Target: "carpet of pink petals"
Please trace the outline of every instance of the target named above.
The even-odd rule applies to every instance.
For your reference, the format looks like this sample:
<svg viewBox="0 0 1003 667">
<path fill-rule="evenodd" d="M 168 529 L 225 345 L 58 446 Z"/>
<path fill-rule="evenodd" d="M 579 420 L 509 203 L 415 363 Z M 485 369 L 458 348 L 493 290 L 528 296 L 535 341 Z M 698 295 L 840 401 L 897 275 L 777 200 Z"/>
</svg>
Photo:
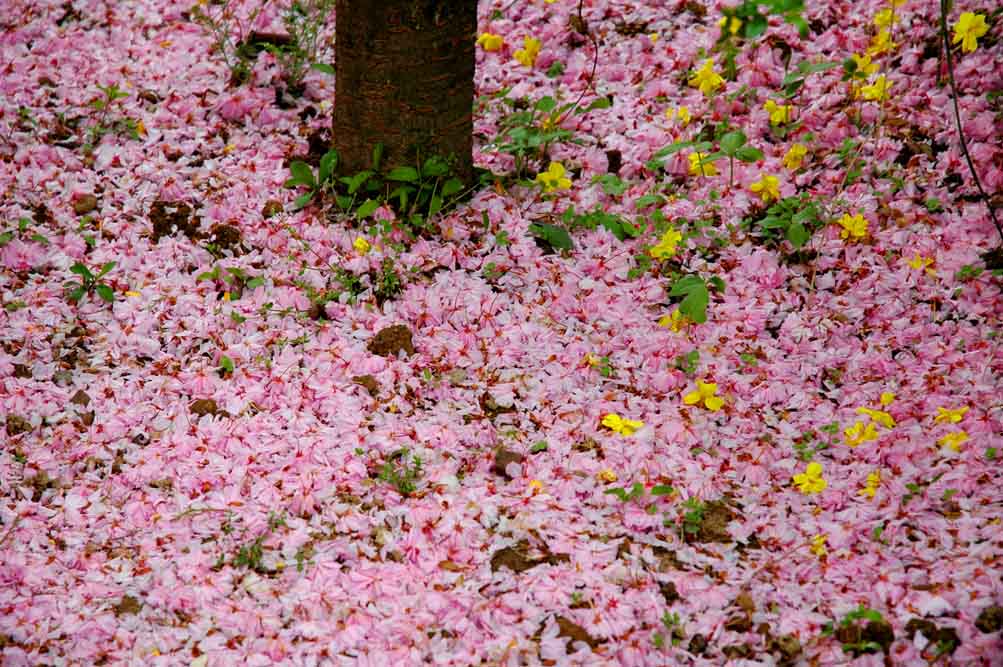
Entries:
<svg viewBox="0 0 1003 667">
<path fill-rule="evenodd" d="M 419 240 L 397 255 L 376 235 L 366 255 L 353 246 L 363 228 L 310 207 L 293 212 L 287 157 L 306 153 L 308 133 L 329 123 L 334 77 L 311 71 L 305 95 L 289 110 L 275 105 L 276 61 L 262 53 L 244 87 L 229 86 L 227 68 L 182 2 L 5 1 L 0 12 L 0 232 L 32 221 L 0 248 L 0 441 L 0 661 L 5 665 L 925 665 L 937 647 L 906 624 L 917 617 L 955 631 L 958 642 L 941 664 L 1003 665 L 1002 636 L 975 627 L 980 612 L 1003 603 L 1003 411 L 1000 277 L 957 273 L 999 242 L 962 159 L 938 52 L 937 3 L 908 0 L 897 7 L 896 51 L 876 60 L 893 85 L 885 105 L 850 98 L 840 68 L 810 75 L 795 101 L 797 118 L 815 136 L 800 170 L 781 162 L 794 138 L 777 139 L 762 104 L 779 96 L 785 42 L 795 62 L 845 59 L 868 48 L 881 4 L 870 0 L 809 3 L 810 38 L 775 16 L 765 36 L 742 44 L 737 75 L 713 100 L 686 82 L 720 35 L 720 7 L 670 1 L 589 0 L 582 13 L 600 48 L 593 86 L 613 104 L 564 122 L 583 143 L 556 145 L 550 157 L 566 166 L 572 187 L 543 195 L 537 185 L 487 188 L 440 220 L 441 236 Z M 573 252 L 544 254 L 526 229 L 571 205 L 636 217 L 635 202 L 669 177 L 680 186 L 661 211 L 671 221 L 715 215 L 729 243 L 711 253 L 694 237 L 678 246 L 688 269 L 724 280 L 701 325 L 659 326 L 672 309 L 658 268 L 628 279 L 636 255 L 659 240 L 649 235 L 621 242 L 603 228 L 575 232 Z M 568 26 L 578 2 L 481 2 L 479 30 L 504 37 L 500 51 L 478 50 L 477 93 L 573 100 L 589 83 L 594 47 Z M 866 238 L 843 238 L 836 220 L 814 235 L 815 260 L 799 265 L 750 237 L 737 223 L 760 205 L 749 185 L 765 173 L 778 175 L 783 197 L 799 192 L 868 219 Z M 1001 107 L 986 94 L 1003 88 L 1003 33 L 997 23 L 971 53 L 954 52 L 962 115 L 975 165 L 990 196 L 1003 192 Z M 658 174 L 643 167 L 655 152 L 726 113 L 766 155 L 759 163 L 737 163 L 734 177 L 689 177 L 684 153 Z M 338 265 L 359 275 L 377 267 L 391 255 L 405 280 L 402 294 L 378 307 L 371 293 L 327 305 L 328 319 L 311 319 L 306 287 L 324 288 Z M 153 240 L 148 212 L 157 199 L 193 204 L 203 232 L 220 223 L 238 227 L 247 251 L 221 257 L 180 233 Z M 90 127 L 99 84 L 121 86 L 120 114 L 141 122 L 138 138 L 108 133 L 89 156 L 52 138 L 62 119 Z M 822 628 L 862 606 L 879 612 L 895 632 L 887 651 L 853 657 Z M 64 297 L 74 262 L 112 263 L 113 305 L 92 294 L 76 306 Z M 683 526 L 689 498 L 731 507 L 725 540 L 697 540 Z M 426 464 L 416 492 L 405 498 L 375 473 L 394 451 L 406 447 Z M 490 149 L 503 106 L 487 102 L 475 115 L 476 163 L 502 174 L 512 161 Z M 856 112 L 867 122 L 892 119 L 861 137 L 865 177 L 847 186 L 837 150 L 857 129 Z M 387 359 L 366 349 L 375 332 L 394 323 L 411 328 L 416 353 Z M 826 488 L 814 494 L 793 481 L 808 465 L 795 448 L 809 430 L 830 445 L 813 454 Z M 264 279 L 231 300 L 220 282 L 196 279 L 218 263 Z M 625 193 L 612 197 L 591 179 L 607 173 L 610 151 L 620 152 Z M 716 383 L 721 410 L 683 402 L 699 381 Z M 939 146 L 896 165 L 908 131 Z M 542 42 L 532 69 L 512 57 L 527 35 Z M 601 424 L 609 413 L 644 424 L 623 435 Z M 643 484 L 644 498 L 622 501 L 605 490 Z M 875 437 L 850 447 L 857 422 L 875 424 Z M 515 573 L 499 556 L 523 552 L 531 566 Z M 90 194 L 98 205 L 82 223 L 74 205 Z M 501 470 L 494 462 L 499 448 L 524 456 Z M 243 567 L 239 555 L 258 543 L 258 568 Z M 992 12 L 991 4 L 966 0 L 952 10 Z M 860 414 L 861 406 L 888 414 L 891 428 Z M 686 105 L 694 119 L 686 126 L 665 112 Z M 690 373 L 676 360 L 695 350 L 700 358 Z M 217 402 L 216 415 L 191 409 L 206 398 Z M 271 198 L 285 205 L 273 218 L 261 212 Z M 378 398 L 352 380 L 375 377 Z M 654 485 L 672 485 L 672 495 L 651 496 Z M 724 101 L 744 85 L 753 93 Z"/>
</svg>

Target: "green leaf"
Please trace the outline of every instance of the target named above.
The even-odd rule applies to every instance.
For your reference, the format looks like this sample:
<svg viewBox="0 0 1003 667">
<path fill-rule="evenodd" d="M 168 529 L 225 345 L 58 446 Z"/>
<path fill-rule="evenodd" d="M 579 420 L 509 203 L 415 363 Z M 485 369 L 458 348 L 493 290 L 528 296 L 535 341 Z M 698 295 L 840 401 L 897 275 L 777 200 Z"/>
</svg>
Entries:
<svg viewBox="0 0 1003 667">
<path fill-rule="evenodd" d="M 810 32 L 809 25 L 802 16 L 796 13 L 791 13 L 786 16 L 787 22 L 793 25 L 798 29 L 799 35 L 803 40 L 808 37 Z"/>
<path fill-rule="evenodd" d="M 599 97 L 582 110 L 581 113 L 586 113 L 593 110 L 610 108 L 612 104 L 608 97 Z"/>
<path fill-rule="evenodd" d="M 561 227 L 547 223 L 535 223 L 530 225 L 529 230 L 533 235 L 544 240 L 556 249 L 567 250 L 572 250 L 574 246 L 571 238 L 567 231 Z"/>
<path fill-rule="evenodd" d="M 115 298 L 113 289 L 109 285 L 102 283 L 95 287 L 96 292 L 100 298 L 109 303 L 114 303 Z"/>
<path fill-rule="evenodd" d="M 4 245 L 11 241 L 14 236 L 13 232 L 8 231 L 0 234 L 0 246 Z"/>
<path fill-rule="evenodd" d="M 727 133 L 720 138 L 720 149 L 722 153 L 727 156 L 734 156 L 739 148 L 746 144 L 747 138 L 743 132 L 739 131 L 733 131 Z"/>
<path fill-rule="evenodd" d="M 437 194 L 431 196 L 431 198 L 429 203 L 428 214 L 430 216 L 434 215 L 440 211 L 442 207 L 443 201 L 442 197 Z"/>
<path fill-rule="evenodd" d="M 295 199 L 293 203 L 293 209 L 298 210 L 309 204 L 315 194 L 311 191 L 299 196 Z"/>
<path fill-rule="evenodd" d="M 760 149 L 750 146 L 743 146 L 736 151 L 735 156 L 738 159 L 744 162 L 752 163 L 764 159 L 764 154 Z"/>
<path fill-rule="evenodd" d="M 258 276 L 250 279 L 246 283 L 246 288 L 252 290 L 263 285 L 265 281 L 262 277 Z"/>
<path fill-rule="evenodd" d="M 726 285 L 724 280 L 718 276 L 712 276 L 707 282 L 710 287 L 716 292 L 720 294 L 725 293 Z"/>
<path fill-rule="evenodd" d="M 355 194 L 363 184 L 364 185 L 373 174 L 373 171 L 366 170 L 349 177 L 343 177 L 338 179 L 348 187 L 348 194 Z"/>
<path fill-rule="evenodd" d="M 360 218 L 364 218 L 373 214 L 380 205 L 380 200 L 368 199 L 355 210 L 355 215 Z"/>
<path fill-rule="evenodd" d="M 640 210 L 655 205 L 659 205 L 664 203 L 664 199 L 661 195 L 649 194 L 650 195 L 645 195 L 637 199 L 635 203 L 635 209 Z"/>
<path fill-rule="evenodd" d="M 85 293 L 85 288 L 81 285 L 70 291 L 67 297 L 70 301 L 76 302 L 80 301 L 83 297 Z"/>
<path fill-rule="evenodd" d="M 396 167 L 390 170 L 386 177 L 387 180 L 408 182 L 411 183 L 418 181 L 419 177 L 418 171 L 414 167 L 406 166 L 401 167 Z M 394 196 L 390 194 L 391 198 Z"/>
<path fill-rule="evenodd" d="M 301 161 L 295 161 L 290 164 L 290 170 L 292 177 L 287 180 L 284 185 L 286 188 L 302 185 L 313 188 L 316 188 L 316 181 L 312 170 L 309 165 Z"/>
<path fill-rule="evenodd" d="M 563 63 L 559 61 L 554 61 L 551 65 L 546 72 L 546 76 L 550 78 L 554 78 L 564 73 L 565 67 Z"/>
<path fill-rule="evenodd" d="M 670 485 L 656 485 L 650 490 L 651 495 L 656 496 L 663 496 L 670 495 L 674 492 L 674 488 Z"/>
<path fill-rule="evenodd" d="M 534 108 L 545 113 L 552 111 L 556 106 L 556 102 L 554 98 L 550 96 L 544 96 L 535 103 Z"/>
<path fill-rule="evenodd" d="M 93 280 L 94 277 L 90 270 L 83 264 L 79 262 L 75 262 L 69 269 L 70 272 L 80 276 L 87 280 Z"/>
<path fill-rule="evenodd" d="M 436 157 L 432 157 L 426 160 L 422 168 L 421 175 L 424 178 L 435 178 L 447 175 L 449 172 L 449 166 L 442 158 Z"/>
<path fill-rule="evenodd" d="M 787 240 L 791 242 L 795 249 L 799 249 L 807 243 L 811 236 L 803 224 L 795 222 L 788 226 L 785 235 Z"/>
<path fill-rule="evenodd" d="M 317 178 L 317 183 L 322 184 L 326 183 L 334 171 L 338 163 L 339 156 L 335 150 L 330 150 L 320 160 Z"/>
<path fill-rule="evenodd" d="M 625 183 L 617 176 L 613 174 L 606 174 L 596 177 L 592 180 L 601 184 L 604 192 L 609 195 L 616 196 L 620 196 L 629 188 L 629 184 Z"/>
<path fill-rule="evenodd" d="M 98 278 L 102 277 L 112 270 L 116 265 L 116 261 L 111 261 L 104 264 L 97 275 L 97 279 Z"/>
<path fill-rule="evenodd" d="M 312 63 L 311 68 L 317 71 L 333 76 L 337 73 L 334 67 L 326 63 Z"/>
<path fill-rule="evenodd" d="M 373 147 L 372 158 L 372 170 L 379 170 L 383 155 L 384 151 L 384 144 L 379 142 Z"/>
<path fill-rule="evenodd" d="M 442 189 L 442 195 L 444 198 L 449 197 L 459 192 L 463 189 L 463 182 L 457 178 L 451 178 L 444 183 Z"/>
<path fill-rule="evenodd" d="M 691 291 L 705 285 L 704 282 L 698 275 L 685 275 L 675 282 L 669 292 L 669 296 L 679 296 L 687 294 Z"/>
<path fill-rule="evenodd" d="M 532 445 L 529 449 L 529 453 L 534 454 L 542 452 L 547 450 L 549 446 L 545 440 L 540 440 Z"/>
<path fill-rule="evenodd" d="M 680 304 L 679 308 L 681 313 L 696 323 L 700 324 L 706 322 L 706 309 L 709 302 L 709 293 L 705 285 L 701 285 L 700 287 L 689 292 Z"/>
<path fill-rule="evenodd" d="M 751 39 L 755 39 L 764 33 L 768 26 L 767 18 L 758 13 L 745 22 L 744 27 L 744 33 L 746 38 Z"/>
<path fill-rule="evenodd" d="M 226 372 L 233 373 L 235 368 L 233 360 L 229 356 L 223 355 L 220 360 L 220 368 Z"/>
</svg>

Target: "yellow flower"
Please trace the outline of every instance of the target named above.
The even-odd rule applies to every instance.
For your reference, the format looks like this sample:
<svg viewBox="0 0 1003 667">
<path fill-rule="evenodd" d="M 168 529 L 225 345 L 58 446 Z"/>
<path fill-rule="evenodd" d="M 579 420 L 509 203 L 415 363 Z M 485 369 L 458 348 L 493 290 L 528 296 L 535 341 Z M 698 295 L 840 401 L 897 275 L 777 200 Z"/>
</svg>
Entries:
<svg viewBox="0 0 1003 667">
<path fill-rule="evenodd" d="M 696 87 L 704 94 L 709 96 L 724 84 L 724 80 L 714 69 L 713 59 L 706 59 L 704 63 L 690 78 L 688 82 L 691 87 Z"/>
<path fill-rule="evenodd" d="M 685 395 L 683 399 L 684 404 L 689 405 L 698 405 L 701 403 L 708 409 L 712 411 L 719 411 L 725 402 L 722 398 L 716 396 L 718 388 L 716 383 L 706 383 L 697 379 L 697 389 Z"/>
<path fill-rule="evenodd" d="M 584 359 L 588 365 L 594 367 L 599 365 L 601 361 L 599 357 L 591 353 L 586 353 Z"/>
<path fill-rule="evenodd" d="M 601 423 L 615 432 L 625 436 L 630 436 L 638 429 L 643 428 L 644 424 L 642 421 L 622 418 L 618 415 L 610 413 L 604 416 Z"/>
<path fill-rule="evenodd" d="M 649 33 L 649 38 L 653 44 L 657 43 L 660 37 L 661 36 L 657 33 L 651 33 L 650 35 Z"/>
<path fill-rule="evenodd" d="M 970 12 L 965 12 L 960 15 L 958 22 L 954 25 L 954 34 L 952 42 L 956 44 L 961 42 L 963 52 L 972 52 L 978 47 L 977 39 L 987 33 L 988 27 L 982 14 L 977 14 Z"/>
<path fill-rule="evenodd" d="M 691 113 L 687 106 L 681 106 L 673 110 L 668 110 L 664 113 L 669 120 L 675 119 L 684 127 L 689 124 L 692 118 Z"/>
<path fill-rule="evenodd" d="M 963 407 L 953 409 L 947 408 L 937 408 L 938 413 L 934 420 L 935 423 L 943 423 L 947 422 L 952 423 L 959 423 L 967 412 L 968 412 L 969 408 L 968 406 L 961 406 Z"/>
<path fill-rule="evenodd" d="M 872 84 L 863 86 L 860 90 L 861 94 L 865 100 L 876 101 L 882 101 L 888 99 L 888 92 L 893 84 L 887 81 L 885 74 L 879 74 Z"/>
<path fill-rule="evenodd" d="M 969 439 L 968 435 L 964 430 L 956 432 L 950 433 L 942 437 L 938 440 L 938 444 L 945 446 L 954 451 L 959 453 L 961 444 Z"/>
<path fill-rule="evenodd" d="M 860 495 L 872 499 L 875 497 L 877 489 L 879 488 L 881 480 L 880 469 L 869 474 L 865 483 L 865 486 L 857 493 Z"/>
<path fill-rule="evenodd" d="M 894 50 L 899 45 L 892 41 L 890 33 L 888 29 L 881 29 L 878 33 L 872 40 L 871 44 L 866 51 L 867 55 L 874 56 L 880 55 Z"/>
<path fill-rule="evenodd" d="M 795 474 L 792 478 L 794 483 L 801 492 L 809 495 L 822 492 L 827 486 L 827 482 L 822 476 L 823 469 L 820 463 L 812 462 L 808 464 L 804 473 Z"/>
<path fill-rule="evenodd" d="M 542 491 L 543 489 L 543 484 L 540 480 L 534 479 L 529 482 L 528 486 L 528 490 L 534 495 Z"/>
<path fill-rule="evenodd" d="M 936 277 L 936 271 L 931 268 L 935 260 L 931 257 L 927 258 L 922 256 L 915 252 L 912 260 L 906 260 L 907 264 L 912 268 L 918 270 L 923 270 L 931 277 Z"/>
<path fill-rule="evenodd" d="M 656 259 L 665 259 L 676 255 L 678 242 L 682 239 L 682 234 L 670 226 L 662 236 L 658 244 L 652 247 L 649 251 L 650 255 Z"/>
<path fill-rule="evenodd" d="M 881 405 L 886 407 L 892 403 L 895 399 L 896 395 L 891 392 L 883 392 L 880 396 L 879 400 Z"/>
<path fill-rule="evenodd" d="M 876 440 L 878 436 L 876 429 L 873 423 L 869 422 L 865 425 L 863 421 L 858 421 L 852 426 L 844 429 L 844 436 L 846 444 L 851 447 L 856 447 L 865 442 Z"/>
<path fill-rule="evenodd" d="M 140 297 L 141 293 L 138 291 L 133 290 L 129 290 L 125 292 L 125 296 L 130 297 Z"/>
<path fill-rule="evenodd" d="M 502 36 L 486 32 L 478 36 L 476 43 L 486 51 L 490 52 L 499 50 L 502 48 L 504 41 Z"/>
<path fill-rule="evenodd" d="M 677 307 L 671 314 L 666 315 L 659 319 L 658 325 L 662 327 L 669 328 L 674 332 L 679 332 L 688 322 L 688 320 Z"/>
<path fill-rule="evenodd" d="M 363 237 L 359 236 L 353 242 L 353 246 L 360 254 L 364 255 L 368 253 L 371 248 L 371 244 Z"/>
<path fill-rule="evenodd" d="M 851 56 L 856 65 L 856 71 L 862 73 L 868 77 L 878 71 L 878 65 L 871 62 L 871 58 L 870 55 L 860 55 L 854 54 Z"/>
<path fill-rule="evenodd" d="M 689 174 L 695 176 L 704 176 L 706 177 L 718 175 L 719 172 L 715 165 L 713 160 L 706 160 L 707 154 L 699 152 L 693 152 L 688 155 L 689 163 Z"/>
<path fill-rule="evenodd" d="M 561 163 L 557 162 L 551 162 L 548 167 L 547 171 L 539 173 L 536 177 L 535 181 L 541 184 L 544 192 L 552 192 L 556 190 L 570 188 L 571 184 L 571 180 L 565 176 L 565 169 Z"/>
<path fill-rule="evenodd" d="M 536 59 L 541 49 L 541 41 L 532 37 L 525 37 L 523 43 L 524 47 L 518 50 L 513 54 L 515 59 L 525 66 L 532 68 L 535 64 Z"/>
<path fill-rule="evenodd" d="M 763 202 L 766 203 L 780 198 L 779 184 L 779 180 L 776 176 L 770 175 L 762 175 L 759 181 L 752 183 L 748 188 L 755 194 L 759 194 Z"/>
<path fill-rule="evenodd" d="M 871 409 L 866 407 L 858 407 L 856 410 L 857 414 L 861 414 L 866 415 L 884 427 L 890 429 L 895 427 L 896 423 L 894 419 L 889 413 L 884 411 Z"/>
<path fill-rule="evenodd" d="M 730 17 L 722 16 L 718 21 L 718 25 L 724 30 L 726 29 L 731 35 L 735 35 L 741 27 L 742 23 L 740 19 L 734 16 Z"/>
<path fill-rule="evenodd" d="M 807 153 L 807 147 L 800 143 L 793 143 L 783 157 L 783 163 L 785 167 L 793 171 L 799 169 L 803 160 Z"/>
<path fill-rule="evenodd" d="M 597 474 L 597 479 L 603 482 L 612 483 L 617 481 L 618 477 L 615 472 L 611 469 L 608 468 L 603 470 Z"/>
<path fill-rule="evenodd" d="M 893 8 L 886 8 L 878 11 L 875 15 L 873 21 L 878 28 L 886 28 L 891 26 L 895 21 L 896 16 Z"/>
<path fill-rule="evenodd" d="M 817 534 L 811 538 L 811 544 L 810 551 L 812 553 L 820 558 L 827 555 L 826 542 L 828 537 L 824 534 Z"/>
<path fill-rule="evenodd" d="M 768 112 L 770 119 L 771 125 L 779 125 L 790 121 L 790 115 L 793 109 L 792 105 L 779 105 L 772 100 L 767 100 L 764 104 L 764 109 Z"/>
<path fill-rule="evenodd" d="M 837 223 L 842 227 L 841 238 L 845 239 L 849 238 L 856 239 L 861 239 L 867 237 L 868 227 L 868 221 L 860 214 L 851 215 L 845 213 Z"/>
</svg>

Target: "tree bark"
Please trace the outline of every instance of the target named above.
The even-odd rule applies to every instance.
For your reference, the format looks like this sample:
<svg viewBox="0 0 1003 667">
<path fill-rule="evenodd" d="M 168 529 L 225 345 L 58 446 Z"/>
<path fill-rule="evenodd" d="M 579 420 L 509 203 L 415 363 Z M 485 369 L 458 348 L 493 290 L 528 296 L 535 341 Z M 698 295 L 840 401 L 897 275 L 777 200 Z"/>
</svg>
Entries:
<svg viewBox="0 0 1003 667">
<path fill-rule="evenodd" d="M 339 154 L 339 171 L 349 175 L 372 167 L 372 150 L 377 143 L 384 144 L 382 166 L 418 166 L 432 155 L 453 160 L 454 173 L 467 183 L 472 179 L 472 118 L 477 0 L 338 0 L 336 7 L 336 84 L 333 123 L 333 144 Z"/>
</svg>

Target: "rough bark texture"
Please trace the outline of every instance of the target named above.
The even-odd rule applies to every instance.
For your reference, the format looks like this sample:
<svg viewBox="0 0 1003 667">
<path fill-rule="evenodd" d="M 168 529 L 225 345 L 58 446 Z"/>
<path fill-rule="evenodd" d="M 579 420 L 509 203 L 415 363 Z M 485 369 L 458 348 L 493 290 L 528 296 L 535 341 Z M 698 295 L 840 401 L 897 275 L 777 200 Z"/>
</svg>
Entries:
<svg viewBox="0 0 1003 667">
<path fill-rule="evenodd" d="M 336 10 L 336 84 L 332 141 L 339 154 L 339 172 L 351 174 L 371 167 L 372 148 L 378 143 L 384 143 L 383 166 L 414 166 L 434 155 L 455 158 L 455 173 L 468 183 L 472 173 L 472 110 L 477 0 L 338 0 Z"/>
</svg>

